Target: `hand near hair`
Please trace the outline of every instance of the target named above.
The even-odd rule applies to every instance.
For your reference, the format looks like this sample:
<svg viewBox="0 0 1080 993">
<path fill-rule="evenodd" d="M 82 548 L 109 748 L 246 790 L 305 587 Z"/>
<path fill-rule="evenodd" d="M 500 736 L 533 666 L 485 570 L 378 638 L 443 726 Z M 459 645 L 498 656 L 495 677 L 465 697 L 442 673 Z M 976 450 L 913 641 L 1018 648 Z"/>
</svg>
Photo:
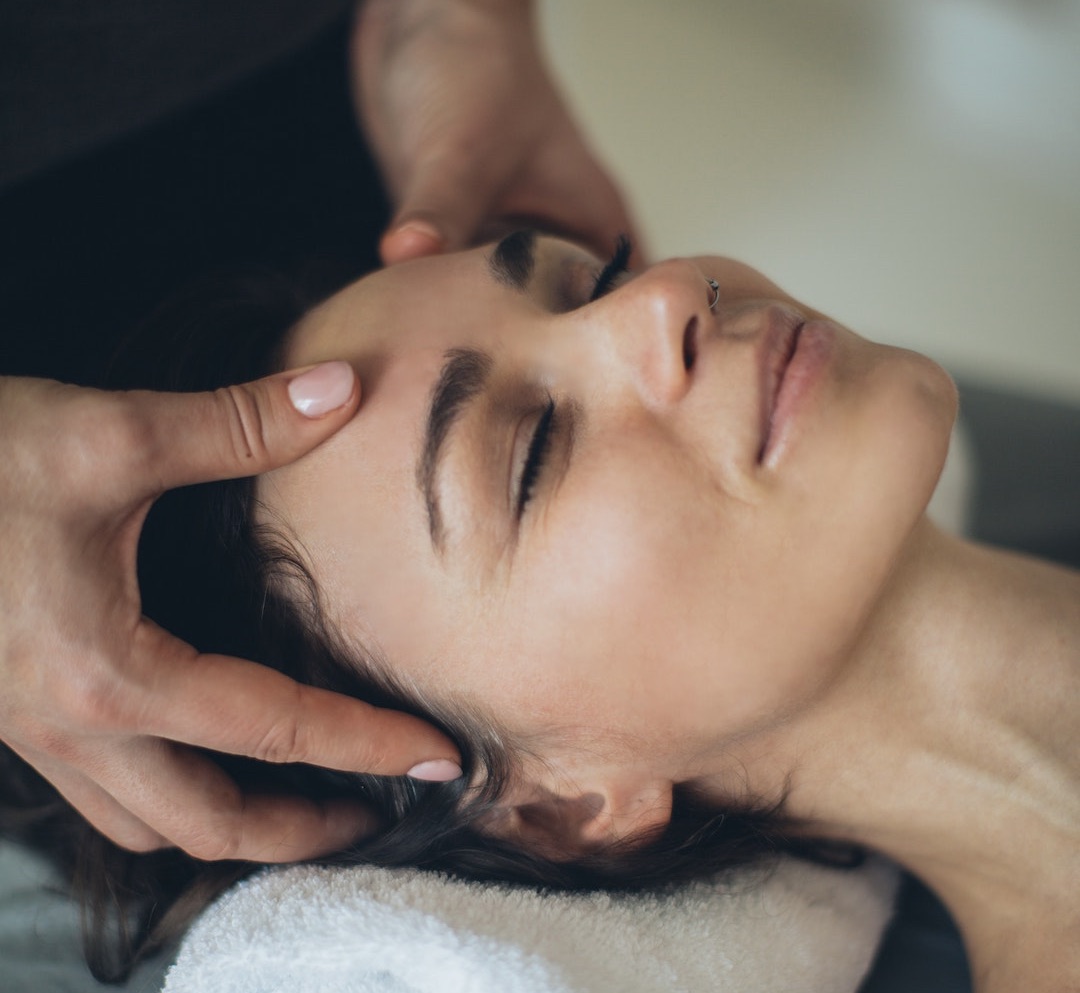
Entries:
<svg viewBox="0 0 1080 993">
<path fill-rule="evenodd" d="M 108 393 L 34 379 L 0 378 L 0 543 L 5 555 L 0 590 L 0 738 L 43 775 L 99 830 L 124 847 L 140 851 L 176 845 L 198 858 L 292 861 L 342 847 L 370 827 L 370 815 L 355 805 L 317 803 L 298 797 L 244 795 L 215 763 L 188 745 L 282 763 L 303 762 L 340 769 L 397 775 L 428 759 L 435 764 L 415 771 L 423 778 L 452 778 L 459 756 L 443 735 L 419 719 L 293 682 L 282 674 L 249 661 L 199 653 L 142 617 L 136 573 L 136 549 L 147 510 L 163 490 L 196 482 L 255 474 L 294 460 L 333 434 L 356 410 L 360 391 L 346 363 L 328 363 L 303 373 L 284 373 L 250 384 L 202 394 Z"/>
<path fill-rule="evenodd" d="M 398 210 L 379 246 L 384 263 L 391 264 L 424 255 L 464 248 L 525 222 L 575 238 L 607 256 L 619 234 L 633 234 L 633 224 L 614 182 L 589 150 L 543 64 L 537 45 L 530 0 L 363 0 L 352 39 L 354 103 Z"/>
</svg>

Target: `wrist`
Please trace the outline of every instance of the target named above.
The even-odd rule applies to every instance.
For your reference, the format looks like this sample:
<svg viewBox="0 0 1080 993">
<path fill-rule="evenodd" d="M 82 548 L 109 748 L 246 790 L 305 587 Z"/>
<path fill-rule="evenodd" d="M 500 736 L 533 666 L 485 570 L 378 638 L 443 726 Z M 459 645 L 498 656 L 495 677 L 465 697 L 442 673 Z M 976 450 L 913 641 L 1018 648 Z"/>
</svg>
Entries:
<svg viewBox="0 0 1080 993">
<path fill-rule="evenodd" d="M 387 60 L 406 50 L 421 50 L 426 45 L 476 46 L 478 52 L 495 48 L 507 51 L 539 52 L 539 43 L 534 0 L 361 0 L 356 9 L 350 45 L 350 58 L 353 73 L 360 79 L 366 73 L 380 73 Z"/>
</svg>

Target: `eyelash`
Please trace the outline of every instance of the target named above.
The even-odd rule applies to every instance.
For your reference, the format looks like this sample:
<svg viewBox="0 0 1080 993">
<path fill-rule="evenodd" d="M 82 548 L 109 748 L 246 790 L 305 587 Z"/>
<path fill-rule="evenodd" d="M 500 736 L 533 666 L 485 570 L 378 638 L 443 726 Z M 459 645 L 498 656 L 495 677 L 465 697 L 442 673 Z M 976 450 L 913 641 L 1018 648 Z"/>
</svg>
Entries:
<svg viewBox="0 0 1080 993">
<path fill-rule="evenodd" d="M 529 446 L 518 487 L 517 518 L 521 518 L 531 498 L 533 489 L 540 476 L 550 453 L 554 432 L 557 410 L 555 401 L 549 397 L 548 402 L 539 419 Z"/>
<path fill-rule="evenodd" d="M 518 518 L 522 517 L 531 499 L 534 488 L 546 464 L 555 434 L 557 408 L 554 400 L 550 398 L 539 419 L 529 446 L 519 483 L 516 513 Z M 597 275 L 588 302 L 595 302 L 613 289 L 616 281 L 629 270 L 629 261 L 633 251 L 632 244 L 627 236 L 619 235 L 613 255 Z"/>
<path fill-rule="evenodd" d="M 620 235 L 617 240 L 614 254 L 596 277 L 592 293 L 589 298 L 589 303 L 595 302 L 612 290 L 617 279 L 629 270 L 629 261 L 633 251 L 632 244 L 626 235 Z"/>
</svg>

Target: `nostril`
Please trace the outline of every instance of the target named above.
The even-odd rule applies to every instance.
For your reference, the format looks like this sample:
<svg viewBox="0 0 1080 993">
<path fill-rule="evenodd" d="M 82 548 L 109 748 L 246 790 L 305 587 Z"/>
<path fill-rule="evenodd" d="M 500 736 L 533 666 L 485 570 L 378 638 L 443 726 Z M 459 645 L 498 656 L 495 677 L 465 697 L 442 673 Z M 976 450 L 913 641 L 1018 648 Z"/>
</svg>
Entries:
<svg viewBox="0 0 1080 993">
<path fill-rule="evenodd" d="M 686 371 L 692 370 L 697 356 L 697 338 L 698 320 L 695 315 L 688 322 L 684 330 L 682 346 L 683 361 Z"/>
</svg>

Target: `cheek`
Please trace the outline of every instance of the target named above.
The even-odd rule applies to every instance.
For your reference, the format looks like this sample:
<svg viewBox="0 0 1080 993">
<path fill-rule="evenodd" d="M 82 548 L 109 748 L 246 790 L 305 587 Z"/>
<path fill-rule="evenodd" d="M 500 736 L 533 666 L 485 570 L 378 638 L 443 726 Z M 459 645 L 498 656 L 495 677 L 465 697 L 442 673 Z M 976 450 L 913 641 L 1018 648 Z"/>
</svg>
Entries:
<svg viewBox="0 0 1080 993">
<path fill-rule="evenodd" d="M 873 381 L 852 395 L 839 392 L 817 436 L 805 439 L 806 462 L 752 502 L 738 501 L 718 489 L 714 479 L 671 446 L 640 443 L 633 449 L 608 446 L 573 468 L 529 546 L 509 594 L 491 614 L 487 640 L 473 646 L 478 659 L 499 643 L 497 679 L 489 665 L 483 694 L 525 731 L 572 725 L 636 732 L 667 748 L 680 736 L 740 734 L 790 713 L 836 677 L 932 488 L 948 436 L 948 395 L 931 368 L 907 367 L 912 360 L 899 356 L 900 366 L 874 371 Z"/>
<path fill-rule="evenodd" d="M 594 458 L 559 495 L 559 507 L 544 524 L 544 536 L 530 551 L 529 567 L 515 584 L 511 609 L 526 621 L 518 626 L 521 653 L 537 661 L 529 683 L 527 704 L 536 720 L 643 731 L 649 726 L 667 726 L 670 734 L 684 715 L 696 667 L 707 664 L 704 631 L 696 622 L 704 593 L 724 567 L 706 548 L 703 538 L 716 530 L 717 508 L 679 465 L 658 465 L 657 459 L 628 461 L 613 453 L 603 459 Z"/>
<path fill-rule="evenodd" d="M 512 697 L 505 703 L 537 730 L 565 724 L 634 732 L 660 750 L 722 734 L 737 735 L 784 714 L 818 690 L 834 670 L 839 652 L 852 633 L 867 572 L 853 582 L 846 569 L 859 567 L 851 557 L 831 576 L 837 557 L 837 530 L 848 526 L 840 507 L 830 523 L 779 497 L 755 506 L 726 497 L 711 485 L 655 458 L 635 463 L 651 467 L 635 488 L 632 473 L 620 471 L 618 489 L 596 489 L 605 499 L 566 500 L 560 518 L 551 522 L 552 541 L 538 555 L 507 606 L 525 622 L 502 625 L 517 632 L 508 657 L 525 661 L 528 679 L 506 681 Z"/>
</svg>

